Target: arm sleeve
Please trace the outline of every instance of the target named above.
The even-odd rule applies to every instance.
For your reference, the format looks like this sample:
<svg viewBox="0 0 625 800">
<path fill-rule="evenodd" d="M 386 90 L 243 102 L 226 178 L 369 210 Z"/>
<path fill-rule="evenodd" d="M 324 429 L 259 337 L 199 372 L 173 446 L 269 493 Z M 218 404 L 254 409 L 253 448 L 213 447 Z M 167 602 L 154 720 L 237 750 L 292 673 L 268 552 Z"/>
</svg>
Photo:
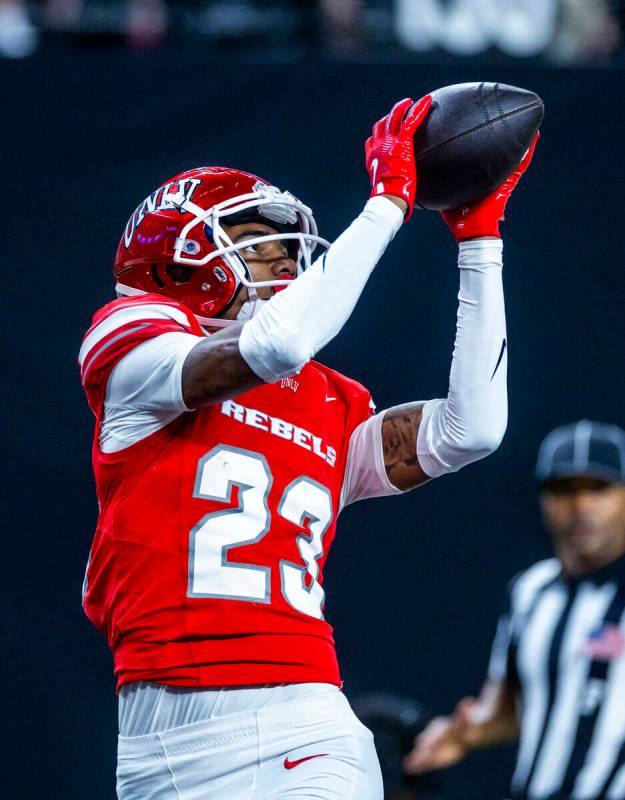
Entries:
<svg viewBox="0 0 625 800">
<path fill-rule="evenodd" d="M 437 477 L 485 457 L 499 446 L 507 425 L 507 347 L 505 312 L 502 281 L 502 244 L 500 240 L 473 240 L 460 243 L 459 255 L 460 285 L 456 335 L 447 398 L 424 402 L 417 442 L 417 456 L 424 471 L 431 477 Z"/>
<path fill-rule="evenodd" d="M 116 452 L 141 440 L 189 410 L 184 403 L 182 395 L 182 367 L 189 352 L 203 338 L 193 334 L 181 332 L 171 332 L 162 334 L 138 345 L 123 357 L 112 370 L 107 383 L 103 418 L 100 430 L 100 447 L 105 452 Z"/>
<path fill-rule="evenodd" d="M 422 402 L 422 415 L 417 438 L 417 456 L 422 469 L 432 478 L 458 470 L 463 466 L 484 457 L 497 448 L 505 431 L 507 420 L 507 402 L 506 379 L 507 353 L 505 315 L 502 281 L 502 245 L 500 240 L 474 240 L 461 243 L 459 252 L 460 286 L 456 336 L 450 373 L 448 398 Z M 388 480 L 383 459 L 381 429 L 385 410 L 356 428 L 350 440 L 346 472 L 341 499 L 341 507 L 363 498 L 400 493 Z"/>
<path fill-rule="evenodd" d="M 372 271 L 402 223 L 403 215 L 399 208 L 386 198 L 378 197 L 368 201 L 362 213 L 332 245 L 326 253 L 285 290 L 274 295 L 242 329 L 239 344 L 241 354 L 252 370 L 268 384 L 299 371 L 305 363 L 339 332 L 351 314 Z"/>
</svg>

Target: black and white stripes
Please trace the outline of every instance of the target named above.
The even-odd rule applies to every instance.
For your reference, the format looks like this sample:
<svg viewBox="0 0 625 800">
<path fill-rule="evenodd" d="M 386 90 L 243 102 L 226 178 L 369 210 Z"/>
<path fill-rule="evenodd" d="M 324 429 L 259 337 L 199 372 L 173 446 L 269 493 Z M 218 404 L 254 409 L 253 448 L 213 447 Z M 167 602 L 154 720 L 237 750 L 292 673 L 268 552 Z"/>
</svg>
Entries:
<svg viewBox="0 0 625 800">
<path fill-rule="evenodd" d="M 512 780 L 512 797 L 520 800 L 625 800 L 625 557 L 577 581 L 563 576 L 557 559 L 540 562 L 519 576 L 511 585 L 509 608 L 500 620 L 491 658 L 489 678 L 517 682 L 521 701 L 521 737 L 516 768 Z"/>
</svg>

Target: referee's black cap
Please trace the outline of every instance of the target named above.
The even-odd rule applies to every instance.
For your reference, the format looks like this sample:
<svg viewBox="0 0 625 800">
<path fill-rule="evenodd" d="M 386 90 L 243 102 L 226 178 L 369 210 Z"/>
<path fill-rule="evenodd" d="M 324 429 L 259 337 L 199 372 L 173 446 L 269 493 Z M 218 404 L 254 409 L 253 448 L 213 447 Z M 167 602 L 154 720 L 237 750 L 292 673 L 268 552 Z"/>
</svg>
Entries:
<svg viewBox="0 0 625 800">
<path fill-rule="evenodd" d="M 613 483 L 625 483 L 625 431 L 616 425 L 597 422 L 584 419 L 574 423 L 557 428 L 549 433 L 540 445 L 536 468 L 536 478 L 542 486 L 563 478 L 583 476 L 601 479 Z"/>
</svg>

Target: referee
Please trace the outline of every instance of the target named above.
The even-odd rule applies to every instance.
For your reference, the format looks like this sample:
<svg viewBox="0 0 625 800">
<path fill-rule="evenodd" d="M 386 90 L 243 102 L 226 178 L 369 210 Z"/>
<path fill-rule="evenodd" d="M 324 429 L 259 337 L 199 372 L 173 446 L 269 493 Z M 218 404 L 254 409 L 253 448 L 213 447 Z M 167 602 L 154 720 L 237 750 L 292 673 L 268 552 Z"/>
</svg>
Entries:
<svg viewBox="0 0 625 800">
<path fill-rule="evenodd" d="M 625 800 L 625 432 L 618 427 L 584 420 L 552 431 L 542 443 L 538 456 L 537 471 L 544 524 L 551 534 L 556 557 L 537 563 L 516 577 L 509 586 L 505 611 L 499 620 L 487 678 L 478 699 L 464 698 L 450 717 L 436 717 L 416 739 L 414 748 L 404 761 L 405 770 L 413 775 L 459 762 L 470 750 L 519 738 L 518 756 L 511 786 L 512 800 Z"/>
</svg>

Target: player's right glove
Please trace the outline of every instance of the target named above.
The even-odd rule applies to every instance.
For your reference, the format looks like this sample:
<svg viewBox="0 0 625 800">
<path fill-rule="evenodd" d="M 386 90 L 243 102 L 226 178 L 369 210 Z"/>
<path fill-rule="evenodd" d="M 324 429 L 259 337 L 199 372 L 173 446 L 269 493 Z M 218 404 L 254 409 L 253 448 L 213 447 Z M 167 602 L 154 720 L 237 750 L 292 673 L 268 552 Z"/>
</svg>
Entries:
<svg viewBox="0 0 625 800">
<path fill-rule="evenodd" d="M 426 95 L 415 103 L 409 98 L 399 101 L 388 114 L 374 125 L 371 137 L 365 142 L 366 165 L 371 181 L 371 197 L 387 194 L 402 198 L 408 205 L 404 222 L 412 215 L 416 193 L 417 181 L 413 142 L 413 136 L 428 113 L 431 103 L 431 95 Z"/>
<path fill-rule="evenodd" d="M 499 222 L 503 220 L 506 203 L 519 181 L 531 162 L 540 133 L 537 132 L 525 156 L 509 177 L 495 190 L 489 195 L 471 206 L 459 208 L 441 212 L 443 218 L 458 242 L 470 238 L 491 236 L 500 238 Z"/>
</svg>

